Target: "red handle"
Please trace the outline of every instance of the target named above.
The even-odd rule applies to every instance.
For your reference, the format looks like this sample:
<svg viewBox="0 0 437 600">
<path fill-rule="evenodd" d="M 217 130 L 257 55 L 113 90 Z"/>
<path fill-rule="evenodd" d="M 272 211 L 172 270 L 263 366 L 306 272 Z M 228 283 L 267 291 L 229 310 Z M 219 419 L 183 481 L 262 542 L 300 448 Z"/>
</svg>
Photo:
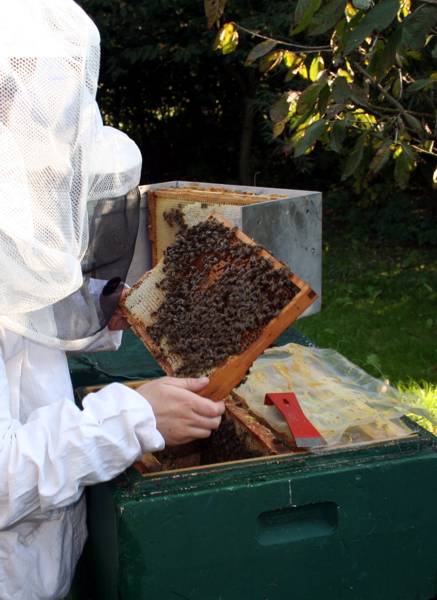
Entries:
<svg viewBox="0 0 437 600">
<path fill-rule="evenodd" d="M 298 447 L 302 448 L 315 447 L 326 445 L 326 441 L 305 415 L 294 393 L 268 393 L 265 397 L 265 405 L 273 405 L 279 410 L 286 420 L 292 435 Z"/>
</svg>

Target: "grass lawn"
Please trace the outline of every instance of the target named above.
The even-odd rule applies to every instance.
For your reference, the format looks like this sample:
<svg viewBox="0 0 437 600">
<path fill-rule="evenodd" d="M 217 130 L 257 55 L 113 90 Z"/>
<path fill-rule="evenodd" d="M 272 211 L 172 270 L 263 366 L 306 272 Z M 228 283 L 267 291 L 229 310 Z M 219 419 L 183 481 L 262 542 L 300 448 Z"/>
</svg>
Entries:
<svg viewBox="0 0 437 600">
<path fill-rule="evenodd" d="M 316 342 L 317 346 L 334 348 L 374 376 L 389 379 L 394 386 L 414 393 L 419 403 L 428 407 L 437 417 L 437 251 L 378 245 L 368 240 L 352 240 L 330 235 L 330 240 L 325 242 L 323 269 L 323 307 L 320 314 L 299 321 L 298 328 Z"/>
</svg>

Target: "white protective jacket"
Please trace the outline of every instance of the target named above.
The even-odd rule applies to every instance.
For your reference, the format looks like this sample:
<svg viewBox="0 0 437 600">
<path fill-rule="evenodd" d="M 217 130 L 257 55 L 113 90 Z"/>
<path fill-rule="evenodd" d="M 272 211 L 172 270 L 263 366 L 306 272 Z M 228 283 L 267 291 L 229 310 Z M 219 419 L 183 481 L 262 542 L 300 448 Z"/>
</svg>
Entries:
<svg viewBox="0 0 437 600">
<path fill-rule="evenodd" d="M 85 398 L 83 412 L 75 406 L 64 349 L 106 349 L 108 340 L 114 348 L 114 336 L 102 328 L 107 321 L 78 336 L 75 325 L 87 307 L 86 299 L 92 299 L 92 289 L 79 293 L 84 283 L 82 270 L 90 240 L 89 231 L 90 205 L 123 196 L 138 185 L 142 158 L 136 145 L 124 134 L 103 126 L 96 101 L 100 53 L 98 29 L 73 0 L 16 0 L 0 3 L 0 448 L 0 600 L 58 600 L 68 592 L 76 563 L 86 538 L 83 487 L 114 478 L 145 452 L 163 448 L 164 441 L 157 429 L 151 407 L 139 394 L 118 383 Z M 79 292 L 78 310 L 68 310 L 70 298 Z M 113 276 L 95 276 L 101 283 Z M 99 303 L 90 302 L 90 309 L 102 308 Z"/>
<path fill-rule="evenodd" d="M 124 470 L 144 452 L 162 449 L 165 441 L 157 430 L 152 408 L 142 396 L 125 386 L 115 383 L 85 398 L 83 412 L 75 406 L 65 352 L 40 345 L 0 326 L 0 600 L 56 600 L 68 594 L 76 564 L 86 539 L 85 507 L 83 492 L 85 486 L 109 480 Z M 89 350 L 114 348 L 119 342 L 120 335 L 105 330 Z"/>
</svg>

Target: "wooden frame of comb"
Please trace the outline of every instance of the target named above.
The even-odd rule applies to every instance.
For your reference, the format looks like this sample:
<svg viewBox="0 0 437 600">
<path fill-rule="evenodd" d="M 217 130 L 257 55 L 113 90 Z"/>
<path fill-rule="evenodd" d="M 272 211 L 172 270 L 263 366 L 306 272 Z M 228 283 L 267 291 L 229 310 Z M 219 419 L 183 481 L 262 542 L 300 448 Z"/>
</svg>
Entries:
<svg viewBox="0 0 437 600">
<path fill-rule="evenodd" d="M 209 376 L 209 384 L 202 390 L 201 395 L 217 401 L 222 400 L 240 383 L 257 357 L 277 339 L 316 299 L 317 295 L 310 286 L 290 271 L 289 280 L 300 290 L 282 310 L 279 314 L 266 324 L 257 338 L 249 347 L 240 354 L 231 356 L 221 365 L 212 370 Z M 161 349 L 157 347 L 147 331 L 147 327 L 134 316 L 126 305 L 130 294 L 141 285 L 151 272 L 148 272 L 135 284 L 122 300 L 120 307 L 132 328 L 167 374 L 174 375 L 171 364 L 162 354 Z M 254 241 L 219 215 L 213 214 L 208 219 L 214 219 L 233 231 L 236 238 L 248 245 L 256 245 Z M 274 257 L 266 249 L 261 249 L 259 255 L 269 260 L 276 270 L 287 266 Z"/>
<path fill-rule="evenodd" d="M 226 205 L 243 206 L 285 198 L 284 194 L 259 194 L 248 191 L 234 191 L 218 186 L 213 185 L 206 188 L 190 186 L 191 187 L 166 188 L 162 188 L 147 192 L 148 236 L 151 243 L 152 257 L 152 265 L 155 266 L 159 261 L 162 256 L 161 244 L 159 238 L 158 216 L 164 212 L 161 205 L 165 202 L 170 200 L 178 203 L 182 209 L 191 204 L 201 204 L 205 203 L 213 207 L 215 205 Z"/>
</svg>

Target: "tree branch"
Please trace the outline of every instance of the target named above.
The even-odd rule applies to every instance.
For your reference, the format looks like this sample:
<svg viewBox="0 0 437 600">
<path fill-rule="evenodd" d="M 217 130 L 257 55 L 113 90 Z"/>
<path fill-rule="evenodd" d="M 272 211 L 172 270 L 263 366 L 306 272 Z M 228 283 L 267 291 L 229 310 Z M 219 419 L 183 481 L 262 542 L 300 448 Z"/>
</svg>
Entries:
<svg viewBox="0 0 437 600">
<path fill-rule="evenodd" d="M 399 102 L 388 92 L 385 89 L 379 82 L 375 81 L 369 73 L 358 63 L 354 62 L 354 65 L 360 72 L 363 75 L 375 86 L 376 86 L 386 99 L 394 106 L 398 109 L 398 111 L 404 114 L 407 112 L 403 105 Z"/>
<path fill-rule="evenodd" d="M 413 144 L 410 145 L 414 148 L 414 149 L 420 153 L 421 153 L 433 156 L 433 157 L 437 157 L 437 152 L 429 151 L 422 148 Z"/>
<path fill-rule="evenodd" d="M 309 53 L 314 53 L 322 51 L 332 51 L 331 47 L 327 45 L 323 46 L 308 46 L 282 40 L 278 40 L 278 39 L 267 36 L 246 28 L 236 23 L 236 28 L 239 30 L 261 39 L 273 42 L 280 45 L 292 48 L 296 50 L 300 50 Z"/>
<path fill-rule="evenodd" d="M 411 115 L 416 114 L 406 109 L 401 103 L 397 100 L 378 82 L 358 63 L 354 62 L 354 66 L 359 70 L 361 74 L 365 76 L 381 93 L 387 100 L 390 103 L 398 110 L 401 115 L 405 117 Z M 405 127 L 411 131 L 412 131 L 410 127 Z M 417 135 L 417 131 L 413 132 Z M 418 116 L 423 116 L 422 114 Z"/>
<path fill-rule="evenodd" d="M 371 110 L 376 114 L 384 113 L 391 114 L 399 114 L 399 109 L 377 106 L 369 102 L 366 102 L 355 97 L 354 101 L 362 106 Z M 405 109 L 405 112 L 412 115 L 425 118 L 431 118 L 434 116 L 429 113 L 414 111 Z"/>
</svg>

